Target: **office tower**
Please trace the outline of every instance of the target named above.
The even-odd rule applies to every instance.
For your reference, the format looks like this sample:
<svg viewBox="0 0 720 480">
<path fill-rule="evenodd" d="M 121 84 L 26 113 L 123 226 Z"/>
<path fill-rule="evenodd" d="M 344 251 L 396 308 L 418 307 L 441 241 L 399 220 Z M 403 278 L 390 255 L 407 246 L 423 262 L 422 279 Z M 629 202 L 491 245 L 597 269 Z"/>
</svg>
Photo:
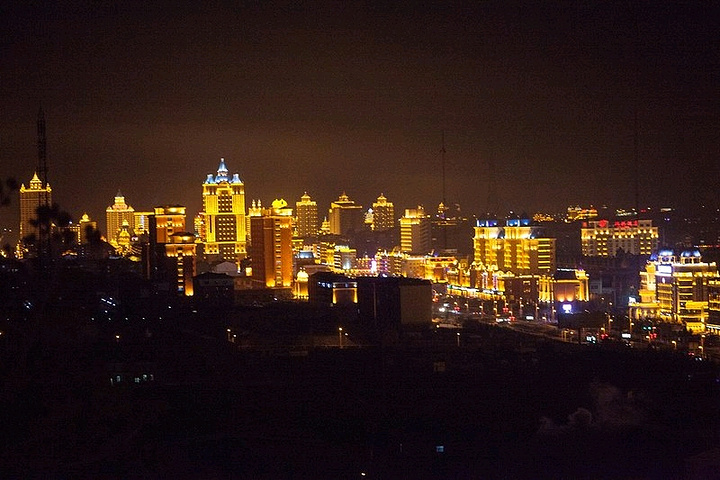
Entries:
<svg viewBox="0 0 720 480">
<path fill-rule="evenodd" d="M 431 225 L 429 216 L 426 215 L 423 207 L 419 206 L 415 209 L 406 209 L 404 216 L 400 218 L 400 231 L 401 251 L 410 253 L 423 254 L 430 252 L 431 248 Z"/>
<path fill-rule="evenodd" d="M 621 248 L 625 253 L 636 255 L 649 255 L 658 248 L 659 239 L 658 227 L 652 227 L 652 220 L 632 220 L 611 222 L 605 219 L 583 222 L 581 230 L 582 255 L 589 256 L 614 257 Z"/>
<path fill-rule="evenodd" d="M 538 237 L 529 219 L 512 219 L 506 221 L 504 226 L 499 225 L 498 220 L 488 220 L 478 221 L 475 228 L 474 245 L 474 261 L 476 266 L 489 270 L 498 269 L 504 272 L 511 272 L 516 275 L 528 274 L 532 275 L 553 273 L 555 269 L 555 238 Z"/>
<path fill-rule="evenodd" d="M 222 261 L 231 261 L 237 263 L 246 256 L 246 221 L 244 184 L 237 173 L 230 176 L 224 160 L 221 159 L 216 175 L 208 174 L 203 184 L 203 202 L 204 236 L 200 238 L 204 246 L 205 255 L 217 255 Z"/>
<path fill-rule="evenodd" d="M 252 263 L 252 279 L 263 286 L 271 288 L 284 287 L 291 287 L 293 278 L 293 259 L 292 240 L 293 234 L 292 211 L 284 200 L 274 200 L 271 208 L 263 209 L 259 215 L 251 215 L 250 220 L 251 242 L 249 250 Z"/>
<path fill-rule="evenodd" d="M 372 208 L 373 215 L 372 230 L 377 231 L 382 231 L 389 230 L 395 227 L 394 206 L 392 202 L 388 202 L 386 197 L 381 193 L 376 202 L 373 203 L 373 210 Z"/>
<path fill-rule="evenodd" d="M 32 177 L 27 188 L 22 184 L 19 191 L 20 222 L 19 229 L 19 240 L 20 244 L 25 244 L 25 239 L 32 236 L 37 240 L 39 233 L 38 228 L 30 222 L 37 218 L 37 209 L 40 204 L 52 205 L 52 190 L 49 182 L 44 187 L 36 172 Z"/>
<path fill-rule="evenodd" d="M 296 226 L 297 237 L 302 238 L 306 238 L 316 236 L 319 230 L 317 203 L 305 192 L 300 201 L 296 203 L 296 213 L 297 217 Z"/>
<path fill-rule="evenodd" d="M 364 216 L 363 207 L 350 200 L 344 191 L 337 200 L 331 203 L 331 205 L 328 216 L 330 233 L 336 235 L 346 235 L 361 231 L 364 223 Z"/>
<path fill-rule="evenodd" d="M 126 203 L 125 198 L 119 190 L 114 199 L 114 204 L 106 208 L 106 218 L 107 238 L 109 243 L 115 247 L 118 247 L 118 235 L 125 220 L 133 231 L 135 223 L 134 208 Z"/>
</svg>

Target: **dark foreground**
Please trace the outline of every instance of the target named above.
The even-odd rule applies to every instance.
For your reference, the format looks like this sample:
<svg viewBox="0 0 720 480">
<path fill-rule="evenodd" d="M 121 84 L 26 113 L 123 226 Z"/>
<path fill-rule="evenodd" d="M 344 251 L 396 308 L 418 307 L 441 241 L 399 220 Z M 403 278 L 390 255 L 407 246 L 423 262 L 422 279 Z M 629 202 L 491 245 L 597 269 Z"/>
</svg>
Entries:
<svg viewBox="0 0 720 480">
<path fill-rule="evenodd" d="M 394 348 L 316 349 L 303 352 L 239 350 L 226 341 L 175 332 L 172 337 L 113 343 L 49 344 L 32 348 L 19 357 L 4 356 L 0 433 L 0 477 L 9 478 L 371 478 L 400 479 L 435 478 L 472 479 L 497 478 L 688 478 L 688 459 L 718 445 L 719 396 L 716 366 L 662 352 L 595 348 L 526 338 L 505 329 L 481 327 L 458 349 L 453 332 L 439 333 L 431 342 Z M 120 383 L 109 381 L 117 373 L 123 375 Z"/>
</svg>

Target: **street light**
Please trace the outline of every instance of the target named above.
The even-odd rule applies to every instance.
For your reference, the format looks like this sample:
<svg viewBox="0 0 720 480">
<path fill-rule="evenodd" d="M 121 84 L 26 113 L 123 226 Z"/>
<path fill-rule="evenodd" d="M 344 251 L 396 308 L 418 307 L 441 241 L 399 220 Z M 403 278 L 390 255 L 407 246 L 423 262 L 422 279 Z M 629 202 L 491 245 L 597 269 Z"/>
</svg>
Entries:
<svg viewBox="0 0 720 480">
<path fill-rule="evenodd" d="M 456 333 L 457 339 L 457 346 L 460 347 L 460 333 L 458 332 Z"/>
<path fill-rule="evenodd" d="M 339 342 L 339 348 L 343 348 L 342 342 L 343 332 L 343 328 L 341 327 L 338 328 Z"/>
</svg>

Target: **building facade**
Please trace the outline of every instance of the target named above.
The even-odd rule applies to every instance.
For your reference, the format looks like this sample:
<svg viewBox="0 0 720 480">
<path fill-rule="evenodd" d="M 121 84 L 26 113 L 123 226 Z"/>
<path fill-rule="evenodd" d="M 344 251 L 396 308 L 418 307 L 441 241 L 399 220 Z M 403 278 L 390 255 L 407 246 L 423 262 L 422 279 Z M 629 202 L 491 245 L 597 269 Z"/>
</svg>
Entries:
<svg viewBox="0 0 720 480">
<path fill-rule="evenodd" d="M 249 251 L 252 263 L 252 277 L 255 282 L 265 287 L 272 288 L 291 287 L 293 280 L 293 251 L 292 247 L 293 227 L 292 209 L 287 207 L 287 203 L 283 200 L 275 200 L 271 208 L 263 209 L 261 215 L 254 215 L 250 217 L 251 243 Z"/>
<path fill-rule="evenodd" d="M 19 240 L 21 245 L 27 237 L 33 236 L 37 237 L 39 233 L 38 228 L 31 223 L 37 218 L 37 207 L 43 204 L 48 205 L 52 205 L 52 189 L 49 183 L 44 185 L 35 172 L 27 187 L 22 183 L 19 192 L 20 221 L 19 230 Z"/>
<path fill-rule="evenodd" d="M 504 225 L 495 220 L 478 221 L 475 231 L 474 242 L 474 262 L 476 266 L 490 270 L 497 269 L 518 275 L 529 274 L 539 275 L 553 273 L 556 267 L 555 254 L 555 238 L 539 237 L 529 219 L 514 219 L 506 221 Z"/>
<path fill-rule="evenodd" d="M 108 206 L 106 210 L 106 227 L 107 239 L 110 244 L 117 248 L 118 246 L 118 237 L 124 222 L 127 222 L 131 230 L 134 231 L 135 225 L 135 212 L 134 208 L 126 203 L 125 198 L 119 190 L 114 199 L 113 205 Z"/>
<path fill-rule="evenodd" d="M 296 203 L 296 236 L 300 238 L 305 238 L 317 236 L 319 229 L 317 203 L 311 199 L 310 195 L 305 192 L 300 201 Z"/>
<path fill-rule="evenodd" d="M 381 193 L 376 202 L 374 202 L 372 207 L 373 211 L 372 216 L 372 230 L 377 231 L 382 231 L 389 230 L 395 227 L 394 207 L 393 203 L 388 201 L 386 197 Z"/>
<path fill-rule="evenodd" d="M 203 225 L 201 241 L 204 245 L 204 252 L 206 256 L 215 256 L 224 261 L 232 261 L 237 263 L 246 256 L 246 246 L 247 238 L 245 197 L 244 184 L 237 173 L 230 176 L 224 160 L 221 159 L 216 175 L 208 174 L 203 184 Z"/>
<path fill-rule="evenodd" d="M 328 215 L 329 227 L 329 233 L 335 235 L 346 235 L 361 231 L 364 224 L 364 216 L 363 207 L 357 204 L 353 201 L 344 193 L 337 200 L 331 203 Z"/>
<path fill-rule="evenodd" d="M 425 214 L 425 210 L 421 205 L 414 209 L 406 209 L 404 215 L 400 219 L 400 245 L 401 251 L 410 253 L 423 254 L 427 254 L 431 249 L 431 226 L 430 217 Z"/>
<path fill-rule="evenodd" d="M 637 255 L 650 255 L 658 249 L 659 237 L 658 227 L 653 227 L 651 220 L 620 220 L 612 222 L 605 220 L 594 220 L 592 221 L 583 221 L 581 230 L 582 255 L 587 256 L 595 256 L 614 257 L 621 248 L 626 253 Z"/>
</svg>

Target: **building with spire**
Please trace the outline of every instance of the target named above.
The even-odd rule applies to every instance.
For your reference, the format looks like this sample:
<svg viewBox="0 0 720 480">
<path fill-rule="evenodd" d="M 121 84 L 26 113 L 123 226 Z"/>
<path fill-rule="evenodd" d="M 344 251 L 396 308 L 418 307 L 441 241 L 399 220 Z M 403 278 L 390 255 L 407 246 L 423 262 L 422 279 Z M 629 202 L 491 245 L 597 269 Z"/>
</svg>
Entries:
<svg viewBox="0 0 720 480">
<path fill-rule="evenodd" d="M 119 190 L 114 199 L 114 204 L 106 208 L 106 229 L 108 242 L 116 248 L 119 246 L 118 240 L 118 236 L 123 226 L 126 221 L 131 231 L 134 230 L 135 221 L 134 208 L 126 203 L 125 198 Z"/>
<path fill-rule="evenodd" d="M 52 190 L 49 183 L 44 184 L 35 172 L 27 187 L 22 183 L 19 192 L 20 221 L 19 230 L 19 246 L 25 244 L 25 239 L 32 236 L 37 238 L 39 234 L 38 228 L 31 223 L 37 218 L 37 209 L 40 204 L 52 205 Z M 24 246 L 19 251 L 24 251 Z"/>
<path fill-rule="evenodd" d="M 208 174 L 203 184 L 203 227 L 201 241 L 204 245 L 204 254 L 210 258 L 215 257 L 219 260 L 239 263 L 246 255 L 247 232 L 244 184 L 237 173 L 230 176 L 223 157 L 215 175 Z"/>
<path fill-rule="evenodd" d="M 307 192 L 305 192 L 300 201 L 296 203 L 296 236 L 300 238 L 307 238 L 317 236 L 319 229 L 317 203 L 311 199 Z"/>
</svg>

